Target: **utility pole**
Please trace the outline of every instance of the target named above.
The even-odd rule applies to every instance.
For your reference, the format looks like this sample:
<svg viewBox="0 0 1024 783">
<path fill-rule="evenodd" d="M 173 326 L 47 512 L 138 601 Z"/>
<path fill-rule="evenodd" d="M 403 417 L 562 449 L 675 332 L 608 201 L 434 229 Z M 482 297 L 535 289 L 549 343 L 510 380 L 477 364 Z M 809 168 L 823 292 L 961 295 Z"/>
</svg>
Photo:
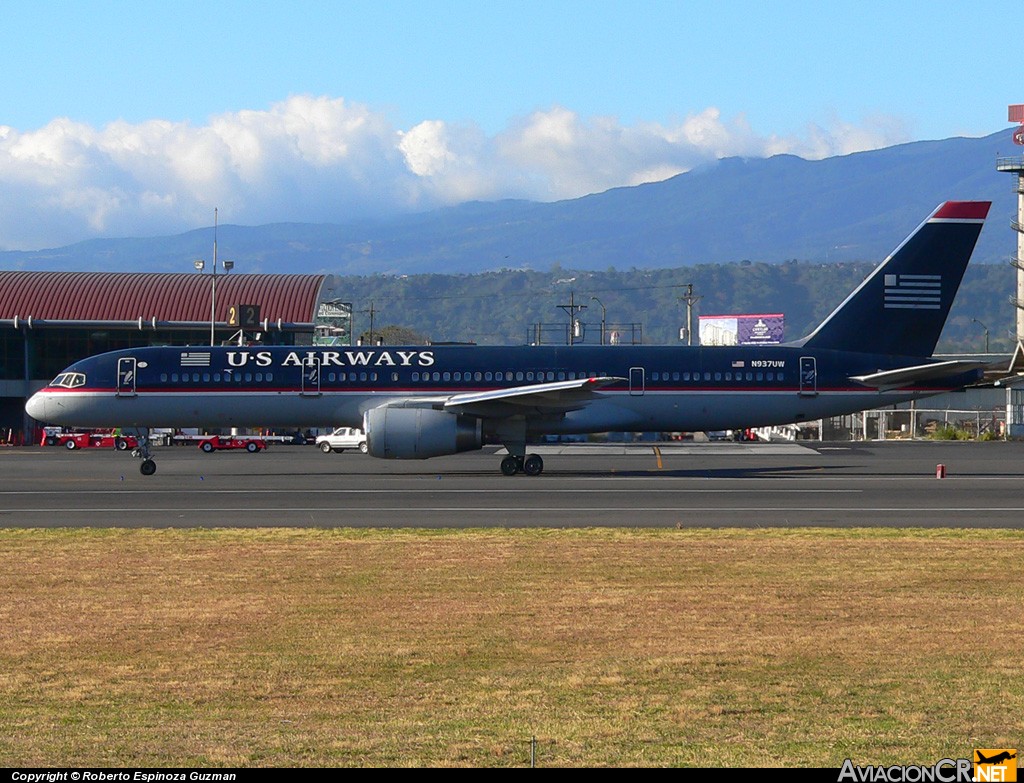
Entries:
<svg viewBox="0 0 1024 783">
<path fill-rule="evenodd" d="M 570 303 L 557 306 L 569 315 L 569 345 L 573 346 L 575 338 L 575 332 L 577 321 L 576 317 L 577 313 L 587 308 L 587 306 L 575 304 L 574 295 L 574 291 L 570 291 Z"/>
<path fill-rule="evenodd" d="M 693 345 L 692 336 L 693 332 L 692 327 L 692 311 L 693 305 L 702 297 L 693 295 L 693 284 L 685 284 L 687 291 L 686 295 L 677 299 L 686 303 L 686 333 L 687 345 Z"/>
<path fill-rule="evenodd" d="M 368 310 L 359 311 L 363 314 L 368 314 L 370 319 L 369 332 L 368 340 L 370 345 L 374 345 L 374 323 L 375 311 L 374 302 L 372 299 Z"/>
<path fill-rule="evenodd" d="M 597 297 L 592 296 L 591 300 L 598 302 L 602 309 L 601 331 L 600 338 L 600 343 L 603 347 L 605 343 L 606 323 L 606 308 L 602 301 Z"/>
</svg>

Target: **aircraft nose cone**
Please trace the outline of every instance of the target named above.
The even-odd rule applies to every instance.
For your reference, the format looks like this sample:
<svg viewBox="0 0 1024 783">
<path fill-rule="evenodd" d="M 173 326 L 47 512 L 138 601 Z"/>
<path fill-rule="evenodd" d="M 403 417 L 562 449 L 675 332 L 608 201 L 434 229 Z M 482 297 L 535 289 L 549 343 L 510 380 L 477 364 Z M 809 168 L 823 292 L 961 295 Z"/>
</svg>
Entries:
<svg viewBox="0 0 1024 783">
<path fill-rule="evenodd" d="M 38 421 L 47 422 L 46 410 L 47 406 L 46 399 L 42 393 L 36 393 L 26 402 L 25 409 L 29 416 Z"/>
</svg>

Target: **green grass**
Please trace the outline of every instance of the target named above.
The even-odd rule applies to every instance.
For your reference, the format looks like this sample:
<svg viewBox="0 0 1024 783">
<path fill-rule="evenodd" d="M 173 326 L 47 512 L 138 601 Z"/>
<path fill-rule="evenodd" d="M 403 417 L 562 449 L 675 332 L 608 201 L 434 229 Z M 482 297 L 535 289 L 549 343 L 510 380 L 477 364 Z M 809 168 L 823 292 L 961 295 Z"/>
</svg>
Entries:
<svg viewBox="0 0 1024 783">
<path fill-rule="evenodd" d="M 0 766 L 374 765 L 524 766 L 535 735 L 540 766 L 663 765 L 813 765 L 921 763 L 968 755 L 973 747 L 1018 747 L 1024 725 L 1024 679 L 1019 634 L 1024 624 L 1023 535 L 1015 531 L 913 530 L 527 530 L 424 531 L 272 530 L 0 530 Z"/>
</svg>

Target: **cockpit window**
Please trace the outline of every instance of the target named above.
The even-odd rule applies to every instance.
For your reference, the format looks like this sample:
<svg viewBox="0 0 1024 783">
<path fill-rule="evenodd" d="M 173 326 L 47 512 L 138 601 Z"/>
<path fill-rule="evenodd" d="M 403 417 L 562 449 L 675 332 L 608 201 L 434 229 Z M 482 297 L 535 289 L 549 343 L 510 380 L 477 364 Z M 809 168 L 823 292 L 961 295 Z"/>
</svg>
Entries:
<svg viewBox="0 0 1024 783">
<path fill-rule="evenodd" d="M 70 372 L 58 375 L 50 384 L 51 387 L 76 388 L 84 386 L 86 382 L 86 377 L 84 373 Z"/>
</svg>

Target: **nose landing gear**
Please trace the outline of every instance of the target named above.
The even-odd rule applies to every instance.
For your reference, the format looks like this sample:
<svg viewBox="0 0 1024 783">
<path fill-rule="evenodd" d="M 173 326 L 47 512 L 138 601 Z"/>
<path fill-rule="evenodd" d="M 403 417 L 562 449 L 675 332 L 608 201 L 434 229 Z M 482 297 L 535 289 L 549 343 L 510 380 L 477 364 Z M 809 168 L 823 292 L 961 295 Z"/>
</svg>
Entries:
<svg viewBox="0 0 1024 783">
<path fill-rule="evenodd" d="M 149 441 L 149 428 L 123 428 L 122 432 L 134 434 L 137 437 L 138 443 L 137 447 L 132 450 L 132 456 L 143 460 L 140 466 L 140 473 L 145 476 L 153 475 L 156 471 L 156 464 L 151 455 Z"/>
</svg>

